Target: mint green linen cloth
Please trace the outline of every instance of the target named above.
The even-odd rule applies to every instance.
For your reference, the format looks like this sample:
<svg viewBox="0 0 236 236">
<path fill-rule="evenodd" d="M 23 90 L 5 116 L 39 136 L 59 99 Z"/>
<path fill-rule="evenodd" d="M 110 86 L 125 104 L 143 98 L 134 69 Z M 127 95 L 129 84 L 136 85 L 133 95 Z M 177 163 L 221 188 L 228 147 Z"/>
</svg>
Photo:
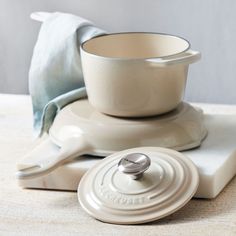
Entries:
<svg viewBox="0 0 236 236">
<path fill-rule="evenodd" d="M 87 96 L 82 72 L 80 54 L 79 48 L 81 43 L 91 38 L 105 33 L 106 32 L 94 26 L 90 21 L 74 15 L 56 12 L 51 14 L 42 24 L 33 53 L 29 74 L 29 89 L 32 100 L 34 120 L 34 128 L 36 136 L 40 136 L 49 129 L 56 115 L 63 107 L 72 102 Z"/>
</svg>

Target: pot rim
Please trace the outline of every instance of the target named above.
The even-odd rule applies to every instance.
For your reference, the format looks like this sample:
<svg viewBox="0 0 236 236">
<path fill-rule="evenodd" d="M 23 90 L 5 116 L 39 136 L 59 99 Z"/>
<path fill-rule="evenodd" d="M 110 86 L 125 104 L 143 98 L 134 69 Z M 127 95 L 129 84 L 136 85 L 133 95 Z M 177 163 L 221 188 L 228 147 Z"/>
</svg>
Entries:
<svg viewBox="0 0 236 236">
<path fill-rule="evenodd" d="M 179 36 L 166 33 L 152 32 L 148 32 L 136 31 L 132 32 L 126 31 L 128 32 L 123 32 L 111 33 L 99 35 L 96 36 L 83 42 L 80 46 L 80 50 L 84 53 L 88 54 L 88 55 L 93 57 L 98 58 L 109 60 L 129 61 L 131 60 L 134 61 L 144 61 L 152 59 L 163 59 L 177 56 L 188 51 L 191 47 L 191 45 L 189 41 L 184 38 Z M 97 38 L 110 36 L 113 35 L 119 35 L 122 34 L 149 34 L 162 35 L 171 37 L 184 40 L 188 45 L 185 50 L 182 51 L 177 53 L 164 56 L 160 57 L 149 57 L 137 58 L 129 57 L 131 58 L 117 57 L 110 57 L 98 55 L 89 52 L 84 49 L 84 45 L 88 42 L 92 40 Z"/>
</svg>

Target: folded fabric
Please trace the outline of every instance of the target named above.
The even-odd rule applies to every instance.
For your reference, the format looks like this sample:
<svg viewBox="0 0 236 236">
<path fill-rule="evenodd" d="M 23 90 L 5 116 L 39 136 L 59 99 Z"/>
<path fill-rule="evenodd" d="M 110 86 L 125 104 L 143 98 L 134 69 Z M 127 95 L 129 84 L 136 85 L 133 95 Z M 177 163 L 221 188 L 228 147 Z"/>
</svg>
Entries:
<svg viewBox="0 0 236 236">
<path fill-rule="evenodd" d="M 86 96 L 86 91 L 83 78 L 79 48 L 80 44 L 91 38 L 105 33 L 106 32 L 96 27 L 89 21 L 80 17 L 69 14 L 56 12 L 51 14 L 42 24 L 34 50 L 29 73 L 29 89 L 32 100 L 34 119 L 34 128 L 36 136 L 40 136 L 49 129 L 58 111 L 68 104 L 74 101 Z"/>
</svg>

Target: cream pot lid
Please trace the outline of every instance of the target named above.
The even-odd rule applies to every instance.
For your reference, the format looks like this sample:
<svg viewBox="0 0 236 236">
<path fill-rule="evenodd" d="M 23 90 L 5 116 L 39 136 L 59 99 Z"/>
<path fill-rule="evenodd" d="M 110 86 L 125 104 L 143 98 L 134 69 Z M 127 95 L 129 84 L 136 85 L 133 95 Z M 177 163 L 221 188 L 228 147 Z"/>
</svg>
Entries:
<svg viewBox="0 0 236 236">
<path fill-rule="evenodd" d="M 110 155 L 102 160 L 85 174 L 80 182 L 78 189 L 78 199 L 83 209 L 89 214 L 99 220 L 110 223 L 119 224 L 140 224 L 156 220 L 164 217 L 176 211 L 182 207 L 190 200 L 197 190 L 199 179 L 197 168 L 186 156 L 176 151 L 164 148 L 150 147 L 141 147 L 126 150 Z"/>
</svg>

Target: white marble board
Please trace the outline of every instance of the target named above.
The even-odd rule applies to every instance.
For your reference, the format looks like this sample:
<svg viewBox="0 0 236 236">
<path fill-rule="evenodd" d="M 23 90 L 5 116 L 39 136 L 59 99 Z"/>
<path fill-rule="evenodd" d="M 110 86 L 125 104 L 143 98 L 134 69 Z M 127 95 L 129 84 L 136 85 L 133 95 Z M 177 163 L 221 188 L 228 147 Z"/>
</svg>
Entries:
<svg viewBox="0 0 236 236">
<path fill-rule="evenodd" d="M 187 156 L 195 163 L 198 168 L 200 177 L 200 183 L 197 191 L 194 197 L 201 198 L 212 198 L 216 197 L 236 173 L 236 113 L 223 113 L 212 109 L 210 113 L 209 110 L 205 113 L 205 123 L 208 130 L 208 135 L 202 144 L 200 148 L 182 152 Z M 32 188 L 76 191 L 79 182 L 83 174 L 96 163 L 101 159 L 97 157 L 85 156 L 83 157 L 79 157 L 72 162 L 65 164 L 46 176 L 40 177 L 30 180 L 18 180 L 19 185 L 24 188 Z M 18 165 L 18 169 L 35 162 L 33 161 L 39 158 L 46 158 L 55 152 L 58 152 L 59 148 L 52 143 L 48 137 L 47 137 L 42 140 L 41 145 L 36 146 Z"/>
</svg>

